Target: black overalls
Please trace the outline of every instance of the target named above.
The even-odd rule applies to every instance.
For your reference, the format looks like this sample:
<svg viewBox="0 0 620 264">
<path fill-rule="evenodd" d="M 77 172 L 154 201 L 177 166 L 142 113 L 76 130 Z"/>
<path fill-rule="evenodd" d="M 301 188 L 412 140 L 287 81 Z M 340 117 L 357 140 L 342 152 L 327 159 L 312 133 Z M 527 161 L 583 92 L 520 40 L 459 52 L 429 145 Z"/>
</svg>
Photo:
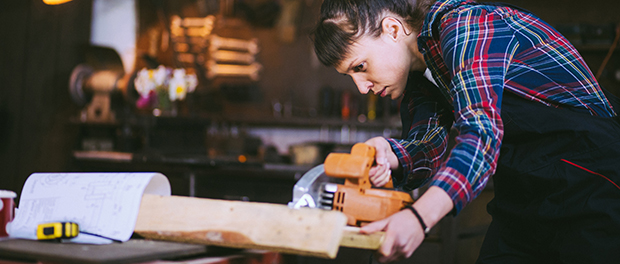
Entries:
<svg viewBox="0 0 620 264">
<path fill-rule="evenodd" d="M 492 177 L 496 197 L 488 204 L 488 210 L 493 218 L 481 250 L 478 263 L 620 263 L 620 125 L 615 118 L 601 118 L 573 109 L 548 107 L 540 103 L 526 100 L 505 90 L 501 107 L 501 116 L 504 123 L 504 134 L 496 173 Z M 620 111 L 620 105 L 614 96 L 607 95 L 615 111 Z"/>
</svg>

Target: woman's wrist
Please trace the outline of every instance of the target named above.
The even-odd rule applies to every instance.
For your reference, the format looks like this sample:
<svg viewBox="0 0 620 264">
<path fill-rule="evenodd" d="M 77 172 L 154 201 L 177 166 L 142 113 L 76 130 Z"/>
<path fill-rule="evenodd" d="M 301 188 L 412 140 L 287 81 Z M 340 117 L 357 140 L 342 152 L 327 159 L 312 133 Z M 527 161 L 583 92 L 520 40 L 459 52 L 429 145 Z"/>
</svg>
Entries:
<svg viewBox="0 0 620 264">
<path fill-rule="evenodd" d="M 422 229 L 425 236 L 426 237 L 428 236 L 428 232 L 429 234 L 431 228 L 425 224 L 424 220 L 421 216 L 413 206 L 407 206 L 402 210 L 410 210 L 417 219 Z"/>
<path fill-rule="evenodd" d="M 435 186 L 431 186 L 412 206 L 418 213 L 428 228 L 432 228 L 446 215 L 452 210 L 454 205 L 452 200 L 444 190 L 440 188 Z"/>
</svg>

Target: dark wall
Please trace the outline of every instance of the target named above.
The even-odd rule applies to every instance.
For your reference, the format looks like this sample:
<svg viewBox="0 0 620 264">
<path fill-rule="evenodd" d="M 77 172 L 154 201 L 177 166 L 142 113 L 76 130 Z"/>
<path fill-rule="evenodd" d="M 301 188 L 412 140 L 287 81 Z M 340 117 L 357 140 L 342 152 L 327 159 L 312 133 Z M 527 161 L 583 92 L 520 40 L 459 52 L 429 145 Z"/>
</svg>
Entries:
<svg viewBox="0 0 620 264">
<path fill-rule="evenodd" d="M 71 71 L 83 58 L 82 49 L 88 44 L 90 35 L 91 0 L 80 0 L 57 6 L 47 6 L 40 0 L 8 0 L 0 2 L 0 189 L 9 189 L 19 192 L 26 178 L 33 172 L 50 171 L 62 171 L 66 166 L 69 155 L 69 144 L 70 132 L 67 125 L 68 117 L 76 111 L 71 103 L 67 85 Z"/>
</svg>

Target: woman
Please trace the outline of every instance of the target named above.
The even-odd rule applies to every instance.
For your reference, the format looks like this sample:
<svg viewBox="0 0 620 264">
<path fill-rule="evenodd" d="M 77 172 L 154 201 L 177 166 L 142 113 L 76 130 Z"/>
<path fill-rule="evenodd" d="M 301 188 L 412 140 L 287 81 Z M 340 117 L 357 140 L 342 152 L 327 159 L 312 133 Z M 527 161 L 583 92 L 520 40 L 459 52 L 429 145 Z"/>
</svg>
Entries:
<svg viewBox="0 0 620 264">
<path fill-rule="evenodd" d="M 379 261 L 386 262 L 409 257 L 424 239 L 425 233 L 447 214 L 456 214 L 479 194 L 493 174 L 495 198 L 487 207 L 493 218 L 480 253 L 479 263 L 535 263 L 539 262 L 598 263 L 620 258 L 620 165 L 620 126 L 616 120 L 616 98 L 604 93 L 576 49 L 560 34 L 533 14 L 516 7 L 456 0 L 325 0 L 322 5 L 320 18 L 313 35 L 316 53 L 320 61 L 351 77 L 362 94 L 369 92 L 401 100 L 401 115 L 403 122 L 403 136 L 401 140 L 377 137 L 365 142 L 377 148 L 376 163 L 369 174 L 374 185 L 382 186 L 392 177 L 395 187 L 408 191 L 429 182 L 430 188 L 408 209 L 363 227 L 362 232 L 370 233 L 385 230 L 386 238 L 379 252 Z M 456 131 L 454 148 L 447 149 L 448 131 Z"/>
</svg>

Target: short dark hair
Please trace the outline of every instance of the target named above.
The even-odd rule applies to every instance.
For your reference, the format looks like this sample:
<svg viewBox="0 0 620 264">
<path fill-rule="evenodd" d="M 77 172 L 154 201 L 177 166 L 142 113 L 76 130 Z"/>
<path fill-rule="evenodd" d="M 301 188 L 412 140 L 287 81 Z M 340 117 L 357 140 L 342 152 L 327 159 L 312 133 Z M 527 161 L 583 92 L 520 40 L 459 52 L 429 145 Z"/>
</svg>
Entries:
<svg viewBox="0 0 620 264">
<path fill-rule="evenodd" d="M 383 16 L 388 12 L 399 16 L 404 19 L 407 24 L 419 32 L 425 16 L 434 0 L 324 0 L 321 7 L 319 20 L 311 35 L 313 39 L 315 51 L 319 60 L 323 64 L 327 66 L 335 66 L 339 64 L 348 53 L 351 45 L 362 36 L 366 34 L 377 37 L 381 34 L 381 24 Z"/>
</svg>

